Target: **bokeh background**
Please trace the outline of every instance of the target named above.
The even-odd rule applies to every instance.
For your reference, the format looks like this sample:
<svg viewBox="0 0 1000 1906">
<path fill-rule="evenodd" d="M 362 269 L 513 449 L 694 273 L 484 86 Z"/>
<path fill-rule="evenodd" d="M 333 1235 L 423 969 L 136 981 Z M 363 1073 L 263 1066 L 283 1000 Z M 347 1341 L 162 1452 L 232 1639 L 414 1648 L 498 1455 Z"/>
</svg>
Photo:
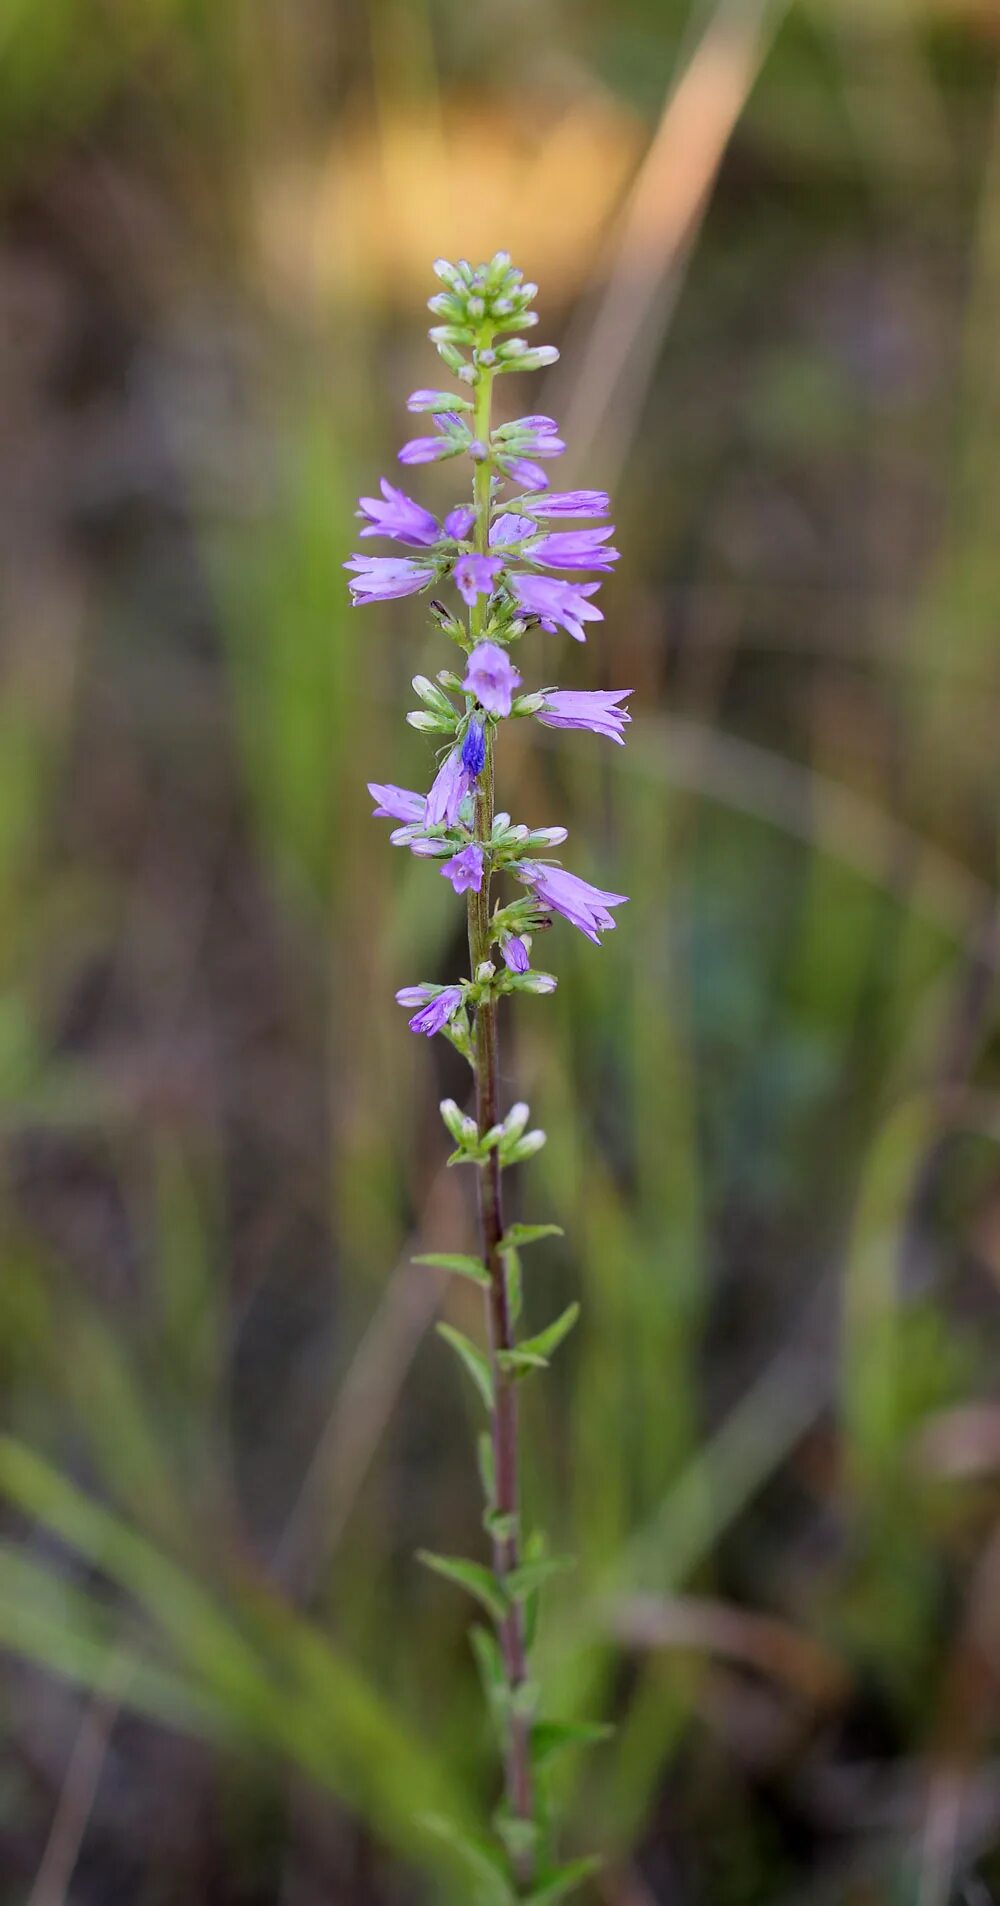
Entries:
<svg viewBox="0 0 1000 1906">
<path fill-rule="evenodd" d="M 0 1050 L 2 1269 L 0 1284 L 0 1901 L 9 1906 L 425 1906 L 469 1895 L 414 1817 L 427 1806 L 485 1818 L 495 1793 L 460 1596 L 413 1563 L 417 1544 L 462 1550 L 478 1524 L 472 1405 L 431 1327 L 439 1308 L 475 1329 L 475 1310 L 408 1260 L 472 1240 L 466 1185 L 446 1171 L 436 1099 L 460 1083 L 448 1054 L 409 1037 L 393 989 L 460 969 L 461 927 L 447 886 L 388 848 L 363 790 L 369 776 L 420 785 L 429 755 L 400 719 L 411 673 L 448 662 L 415 602 L 351 611 L 343 579 L 356 495 L 392 465 L 409 389 L 438 379 L 424 333 L 432 257 L 507 249 L 541 286 L 542 338 L 564 350 L 552 374 L 503 389 L 510 406 L 558 413 L 571 447 L 558 476 L 614 489 L 622 562 L 587 650 L 539 636 L 528 680 L 635 687 L 629 747 L 548 733 L 511 737 L 500 794 L 525 819 L 570 824 L 572 865 L 633 897 L 603 949 L 554 932 L 555 1003 L 522 1002 L 505 1028 L 508 1074 L 551 1137 L 517 1192 L 522 1217 L 561 1222 L 567 1237 L 532 1253 L 528 1306 L 539 1322 L 579 1290 L 585 1317 L 547 1385 L 527 1393 L 530 1509 L 580 1567 L 551 1591 L 540 1651 L 552 1711 L 614 1720 L 616 1738 L 565 1768 L 566 1849 L 606 1856 L 589 1898 L 606 1906 L 984 1906 L 1000 1896 L 1000 1215 L 995 836 L 1000 582 L 1000 14 L 989 0 L 6 0 L 0 15 Z M 409 486 L 434 507 L 452 492 L 451 465 Z"/>
</svg>

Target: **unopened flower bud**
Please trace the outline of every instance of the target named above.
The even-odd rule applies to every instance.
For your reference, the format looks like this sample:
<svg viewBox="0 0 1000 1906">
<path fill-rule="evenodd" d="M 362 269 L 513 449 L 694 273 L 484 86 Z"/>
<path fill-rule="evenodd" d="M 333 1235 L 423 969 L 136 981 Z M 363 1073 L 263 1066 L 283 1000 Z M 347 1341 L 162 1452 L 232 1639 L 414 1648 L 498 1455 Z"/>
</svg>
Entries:
<svg viewBox="0 0 1000 1906">
<path fill-rule="evenodd" d="M 538 995 L 547 995 L 552 993 L 556 990 L 557 982 L 555 975 L 535 970 L 530 970 L 517 978 L 514 983 L 518 990 Z"/>
<path fill-rule="evenodd" d="M 440 258 L 433 262 L 432 269 L 435 275 L 444 283 L 453 289 L 459 291 L 464 289 L 463 279 L 460 272 L 454 265 L 444 258 Z"/>
<path fill-rule="evenodd" d="M 529 351 L 517 361 L 517 369 L 525 371 L 532 371 L 547 367 L 558 361 L 560 354 L 557 348 L 553 346 L 539 346 Z"/>
<path fill-rule="evenodd" d="M 525 1161 L 539 1151 L 546 1144 L 546 1133 L 539 1128 L 526 1133 L 510 1146 L 504 1146 L 503 1155 L 505 1164 L 515 1164 Z"/>
<path fill-rule="evenodd" d="M 417 675 L 412 680 L 412 687 L 422 702 L 434 712 L 453 720 L 455 711 L 451 703 L 438 684 L 421 675 Z"/>
<path fill-rule="evenodd" d="M 449 1098 L 441 1102 L 439 1108 L 442 1119 L 450 1135 L 455 1139 L 456 1143 L 461 1141 L 464 1115 L 455 1100 Z"/>
<path fill-rule="evenodd" d="M 436 294 L 428 300 L 428 308 L 436 315 L 455 321 L 461 321 L 464 315 L 464 307 L 461 300 L 445 293 Z"/>
<path fill-rule="evenodd" d="M 471 345 L 475 342 L 473 330 L 469 327 L 464 325 L 451 323 L 430 328 L 429 335 L 432 341 L 436 344 L 444 343 L 454 345 L 462 344 Z"/>
</svg>

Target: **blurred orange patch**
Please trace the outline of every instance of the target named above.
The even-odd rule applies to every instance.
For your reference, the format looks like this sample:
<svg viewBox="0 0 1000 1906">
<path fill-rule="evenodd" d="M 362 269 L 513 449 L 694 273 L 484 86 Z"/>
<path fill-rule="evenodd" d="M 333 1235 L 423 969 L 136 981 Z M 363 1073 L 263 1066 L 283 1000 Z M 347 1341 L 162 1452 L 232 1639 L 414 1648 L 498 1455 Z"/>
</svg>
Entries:
<svg viewBox="0 0 1000 1906">
<path fill-rule="evenodd" d="M 369 113 L 346 120 L 327 156 L 317 163 L 287 166 L 267 178 L 259 204 L 259 232 L 265 272 L 284 295 L 324 303 L 346 300 L 397 302 L 408 308 L 427 288 L 428 261 L 437 255 L 485 257 L 501 246 L 510 250 L 529 273 L 543 266 L 548 300 L 561 301 L 573 293 L 587 272 L 593 249 L 629 181 L 649 136 L 642 121 L 601 94 L 552 110 L 515 113 L 492 99 L 450 108 L 440 119 L 428 114 L 402 114 L 374 121 Z"/>
</svg>

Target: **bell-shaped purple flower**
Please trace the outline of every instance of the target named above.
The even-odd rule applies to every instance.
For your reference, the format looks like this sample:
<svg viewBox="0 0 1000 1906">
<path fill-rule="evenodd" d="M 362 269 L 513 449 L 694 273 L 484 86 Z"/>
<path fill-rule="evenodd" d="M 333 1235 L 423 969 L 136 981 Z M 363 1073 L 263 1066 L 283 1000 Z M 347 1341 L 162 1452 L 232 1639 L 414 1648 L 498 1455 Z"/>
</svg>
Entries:
<svg viewBox="0 0 1000 1906">
<path fill-rule="evenodd" d="M 467 670 L 462 686 L 465 691 L 476 696 L 482 707 L 495 716 L 508 717 L 511 712 L 513 691 L 520 685 L 522 679 L 505 650 L 493 642 L 484 641 L 477 644 L 469 656 Z"/>
<path fill-rule="evenodd" d="M 545 704 L 536 717 L 541 724 L 554 729 L 587 730 L 624 744 L 623 727 L 631 722 L 631 715 L 619 705 L 634 691 L 628 689 L 617 691 L 578 691 L 553 689 L 546 691 Z"/>
<path fill-rule="evenodd" d="M 406 465 L 422 464 L 450 458 L 468 449 L 471 441 L 471 434 L 458 413 L 453 411 L 434 414 L 432 421 L 439 434 L 434 437 L 423 437 L 414 439 L 404 444 L 398 453 L 398 459 Z"/>
<path fill-rule="evenodd" d="M 406 402 L 406 408 L 412 413 L 434 412 L 449 413 L 454 411 L 458 402 L 454 393 L 421 389 L 411 393 Z M 472 407 L 467 404 L 466 408 Z"/>
<path fill-rule="evenodd" d="M 484 863 L 483 849 L 478 843 L 472 842 L 446 862 L 440 869 L 441 874 L 452 883 L 455 893 L 460 895 L 468 891 L 479 892 L 482 886 Z"/>
<path fill-rule="evenodd" d="M 543 535 L 532 547 L 529 554 L 531 560 L 552 568 L 567 570 L 586 569 L 610 570 L 620 554 L 614 547 L 602 547 L 613 533 L 613 528 L 608 526 Z"/>
<path fill-rule="evenodd" d="M 501 955 L 508 969 L 517 974 L 523 974 L 529 970 L 529 950 L 525 941 L 520 935 L 510 935 L 501 942 Z"/>
<path fill-rule="evenodd" d="M 383 499 L 361 497 L 358 515 L 366 519 L 366 525 L 360 532 L 361 536 L 385 535 L 410 546 L 423 547 L 431 545 L 439 539 L 440 531 L 436 517 L 383 478 L 379 481 Z"/>
<path fill-rule="evenodd" d="M 514 453 L 525 453 L 542 458 L 555 458 L 565 451 L 565 444 L 559 435 L 559 425 L 555 419 L 536 414 L 515 420 L 498 428 L 494 434 L 495 445 L 503 451 L 509 446 Z"/>
<path fill-rule="evenodd" d="M 417 592 L 434 579 L 435 567 L 405 559 L 357 555 L 345 562 L 344 567 L 355 572 L 349 586 L 354 603 L 358 605 L 405 596 Z"/>
<path fill-rule="evenodd" d="M 464 600 L 471 608 L 475 603 L 478 595 L 490 595 L 502 566 L 502 558 L 475 553 L 468 553 L 460 556 L 454 566 L 452 573 L 453 579 Z"/>
<path fill-rule="evenodd" d="M 548 480 L 545 472 L 538 463 L 521 456 L 495 452 L 495 462 L 509 480 L 525 491 L 537 492 L 547 490 Z"/>
<path fill-rule="evenodd" d="M 373 810 L 373 817 L 383 817 L 407 823 L 423 823 L 425 814 L 426 797 L 418 793 L 400 788 L 393 784 L 368 783 L 368 791 L 377 804 Z"/>
<path fill-rule="evenodd" d="M 429 827 L 443 825 L 451 828 L 457 824 L 461 803 L 471 788 L 471 779 L 458 749 L 452 749 L 440 767 L 426 799 L 425 825 Z"/>
<path fill-rule="evenodd" d="M 528 499 L 523 505 L 533 516 L 569 518 L 607 515 L 611 501 L 606 493 L 595 490 L 576 490 L 565 492 L 552 492 Z"/>
<path fill-rule="evenodd" d="M 530 517 L 514 513 L 504 513 L 495 519 L 490 529 L 489 540 L 491 548 L 508 547 L 538 535 L 538 526 Z"/>
<path fill-rule="evenodd" d="M 483 723 L 474 717 L 469 722 L 462 744 L 461 759 L 464 768 L 471 779 L 476 780 L 484 768 L 486 752 L 484 729 Z"/>
<path fill-rule="evenodd" d="M 628 896 L 605 891 L 560 867 L 540 862 L 522 861 L 512 868 L 518 879 L 532 888 L 540 905 L 558 912 L 598 945 L 600 931 L 612 930 L 616 924 L 609 911 L 611 907 L 626 903 Z"/>
<path fill-rule="evenodd" d="M 408 1022 L 410 1030 L 430 1037 L 440 1031 L 452 1017 L 462 1002 L 463 992 L 460 986 L 439 988 L 428 984 L 402 988 L 396 994 L 396 1002 L 408 1008 L 415 1006 L 419 1008 Z"/>
<path fill-rule="evenodd" d="M 443 526 L 446 533 L 456 541 L 464 541 L 470 534 L 475 522 L 475 510 L 467 506 L 457 506 L 445 516 Z"/>
<path fill-rule="evenodd" d="M 601 586 L 596 582 L 581 584 L 567 582 L 554 578 L 516 573 L 509 578 L 511 592 L 520 609 L 526 614 L 538 616 L 542 627 L 551 632 L 562 626 L 576 641 L 586 641 L 582 623 L 589 620 L 603 620 L 602 613 L 588 600 Z"/>
</svg>

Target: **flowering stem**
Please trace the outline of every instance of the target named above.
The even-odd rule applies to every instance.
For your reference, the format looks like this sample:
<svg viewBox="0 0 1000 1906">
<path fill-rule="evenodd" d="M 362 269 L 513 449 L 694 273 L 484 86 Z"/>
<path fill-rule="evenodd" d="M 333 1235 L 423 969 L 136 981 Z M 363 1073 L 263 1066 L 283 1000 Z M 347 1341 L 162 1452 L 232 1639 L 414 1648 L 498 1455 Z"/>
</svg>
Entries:
<svg viewBox="0 0 1000 1906">
<path fill-rule="evenodd" d="M 387 783 L 369 783 L 376 813 L 397 822 L 391 841 L 430 861 L 467 901 L 471 975 L 451 985 L 421 982 L 396 992 L 415 1034 L 443 1034 L 474 1068 L 476 1117 L 446 1098 L 439 1110 L 455 1148 L 447 1162 L 475 1168 L 482 1247 L 478 1256 L 432 1253 L 415 1260 L 473 1280 L 485 1290 L 488 1352 L 445 1322 L 438 1329 L 474 1382 L 489 1414 L 489 1434 L 479 1439 L 492 1570 L 477 1559 L 421 1552 L 420 1561 L 473 1596 L 494 1620 L 495 1633 L 478 1627 L 471 1634 L 504 1762 L 504 1798 L 493 1820 L 500 1846 L 486 1848 L 450 1821 L 436 1824 L 481 1878 L 487 1858 L 490 1900 L 560 1901 L 594 1870 L 589 1858 L 554 1865 L 546 1761 L 561 1747 L 601 1738 L 601 1727 L 540 1716 L 526 1665 L 542 1583 L 566 1561 L 549 1555 L 542 1530 L 524 1531 L 519 1515 L 518 1383 L 543 1371 L 577 1320 L 578 1303 L 520 1340 L 520 1247 L 559 1233 L 557 1225 L 504 1225 L 501 1172 L 533 1156 L 546 1141 L 543 1129 L 526 1130 L 530 1108 L 518 1102 L 500 1119 L 497 1003 L 502 994 L 551 994 L 557 980 L 530 967 L 532 934 L 558 912 L 597 945 L 626 896 L 598 888 L 547 856 L 567 836 L 564 827 L 530 828 L 494 811 L 495 748 L 501 721 L 532 714 L 551 727 L 589 729 L 620 743 L 629 715 L 623 704 L 631 691 L 543 690 L 514 697 L 523 679 L 509 657 L 510 645 L 535 625 L 585 640 L 584 625 L 604 619 L 591 600 L 599 584 L 578 579 L 581 569 L 609 570 L 619 553 L 608 545 L 611 527 L 561 530 L 559 522 L 605 516 L 609 498 L 599 490 L 550 491 L 541 462 L 565 450 L 554 419 L 531 414 L 491 430 L 492 383 L 502 372 L 539 370 L 557 359 L 558 351 L 509 334 L 533 326 L 536 289 L 501 251 L 483 266 L 437 260 L 431 341 L 465 391 L 413 391 L 407 409 L 431 416 L 434 434 L 414 437 L 398 453 L 408 466 L 467 456 L 473 467 L 472 495 L 439 519 L 383 478 L 379 497 L 360 498 L 361 536 L 386 535 L 416 554 L 349 558 L 354 601 L 379 602 L 417 593 L 447 578 L 469 609 L 467 626 L 440 600 L 432 603 L 435 620 L 463 652 L 466 672 L 413 677 L 421 706 L 406 717 L 419 732 L 446 737 L 428 795 Z M 491 912 L 491 876 L 507 869 L 528 893 Z M 504 505 L 503 485 L 522 493 Z M 542 572 L 569 570 L 570 581 Z"/>
<path fill-rule="evenodd" d="M 496 1513 L 509 1533 L 494 1538 L 494 1570 L 501 1584 L 520 1565 L 518 1415 L 514 1376 L 500 1364 L 501 1353 L 514 1348 L 514 1329 L 501 1244 L 504 1232 L 499 1151 L 494 1146 L 477 1175 L 482 1254 L 490 1278 L 486 1309 L 494 1399 L 491 1424 Z M 498 1631 L 509 1694 L 505 1776 L 507 1805 L 513 1818 L 529 1823 L 535 1817 L 530 1756 L 530 1722 L 517 1697 L 527 1677 L 523 1606 L 512 1598 Z M 485 1135 L 499 1121 L 497 1000 L 489 996 L 477 1007 L 475 1026 L 476 1115 L 480 1135 Z M 480 891 L 468 894 L 468 922 L 471 968 L 474 975 L 490 953 L 490 873 L 487 855 Z M 494 812 L 494 736 L 487 730 L 485 764 L 478 781 L 475 800 L 475 839 L 483 845 L 491 840 Z M 474 484 L 476 550 L 485 555 L 489 547 L 491 472 L 488 460 L 476 465 Z M 489 444 L 492 374 L 481 369 L 476 392 L 475 433 L 482 444 Z M 473 642 L 479 638 L 485 603 L 479 595 L 470 613 L 470 632 Z M 516 1862 L 521 1883 L 531 1882 L 532 1859 L 523 1853 Z"/>
</svg>

